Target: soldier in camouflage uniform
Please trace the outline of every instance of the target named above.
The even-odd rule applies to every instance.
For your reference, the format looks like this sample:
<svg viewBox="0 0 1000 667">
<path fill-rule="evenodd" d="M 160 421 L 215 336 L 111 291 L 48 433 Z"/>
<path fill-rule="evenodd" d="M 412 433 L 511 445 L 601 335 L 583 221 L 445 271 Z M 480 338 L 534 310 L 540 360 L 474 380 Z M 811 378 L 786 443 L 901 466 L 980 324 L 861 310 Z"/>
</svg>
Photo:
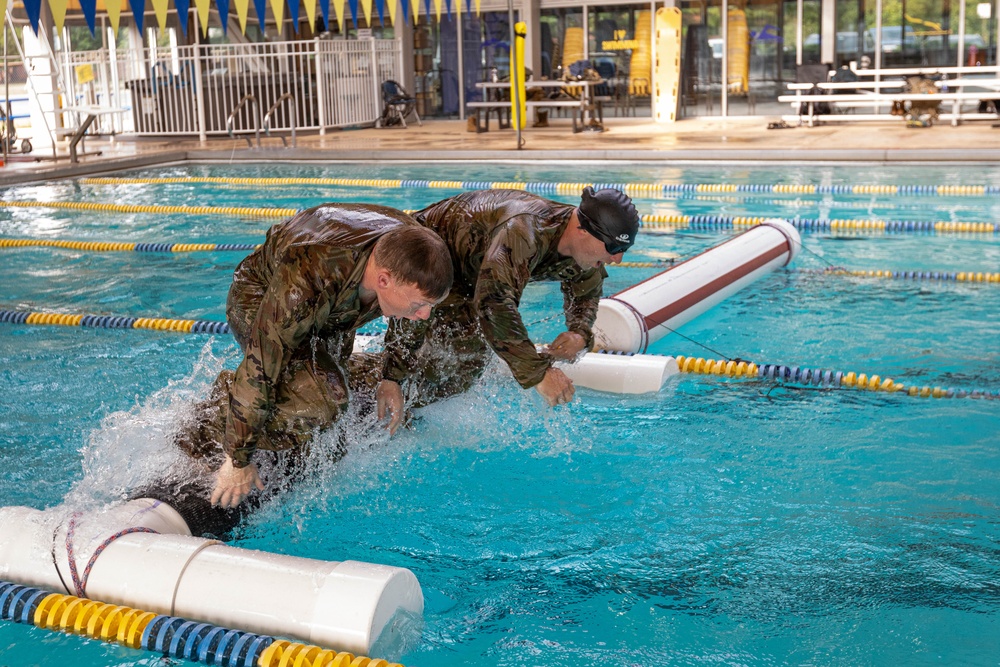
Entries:
<svg viewBox="0 0 1000 667">
<path fill-rule="evenodd" d="M 222 460 L 211 496 L 211 504 L 234 509 L 253 488 L 265 488 L 253 460 L 255 450 L 302 450 L 315 429 L 329 426 L 339 418 L 349 398 L 345 371 L 357 329 L 378 316 L 423 320 L 447 294 L 453 281 L 450 254 L 439 236 L 400 211 L 376 205 L 326 204 L 305 211 L 269 229 L 265 243 L 237 266 L 227 302 L 227 320 L 245 356 L 235 372 L 222 371 L 213 388 L 212 397 L 199 407 L 197 416 L 178 437 L 178 442 L 191 456 Z"/>
<path fill-rule="evenodd" d="M 572 360 L 594 343 L 592 330 L 606 273 L 604 264 L 617 263 L 634 242 L 640 219 L 630 199 L 616 189 L 597 190 L 587 187 L 579 207 L 553 202 L 519 190 L 489 190 L 465 193 L 430 206 L 413 215 L 418 222 L 436 231 L 451 249 L 456 279 L 451 294 L 436 308 L 429 319 L 417 322 L 390 321 L 383 354 L 352 356 L 352 384 L 377 388 L 376 399 L 380 415 L 391 414 L 390 428 L 393 432 L 402 420 L 403 386 L 414 408 L 466 391 L 482 374 L 493 350 L 507 363 L 515 379 L 525 388 L 535 387 L 551 406 L 571 400 L 575 389 L 567 376 L 553 365 L 553 360 Z M 527 282 L 540 280 L 561 281 L 567 329 L 541 352 L 529 338 L 517 308 Z"/>
</svg>

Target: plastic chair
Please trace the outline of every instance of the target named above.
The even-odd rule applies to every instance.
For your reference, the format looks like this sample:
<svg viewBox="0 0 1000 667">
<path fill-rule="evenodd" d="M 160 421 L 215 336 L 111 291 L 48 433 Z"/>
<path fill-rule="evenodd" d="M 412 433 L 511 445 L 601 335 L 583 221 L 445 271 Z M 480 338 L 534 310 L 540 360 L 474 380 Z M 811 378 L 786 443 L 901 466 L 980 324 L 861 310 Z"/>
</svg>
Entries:
<svg viewBox="0 0 1000 667">
<path fill-rule="evenodd" d="M 382 95 L 384 107 L 381 115 L 376 121 L 376 127 L 385 127 L 400 125 L 407 127 L 405 119 L 411 112 L 416 119 L 418 124 L 422 126 L 422 122 L 416 110 L 416 98 L 411 96 L 395 80 L 386 80 L 381 85 Z"/>
</svg>

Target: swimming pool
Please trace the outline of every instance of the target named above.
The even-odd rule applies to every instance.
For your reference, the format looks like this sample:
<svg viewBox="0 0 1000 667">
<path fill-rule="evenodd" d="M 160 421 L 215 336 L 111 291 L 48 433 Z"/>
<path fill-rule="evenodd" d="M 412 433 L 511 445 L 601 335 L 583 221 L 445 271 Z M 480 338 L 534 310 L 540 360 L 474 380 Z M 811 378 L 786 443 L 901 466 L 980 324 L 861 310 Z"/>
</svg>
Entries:
<svg viewBox="0 0 1000 667">
<path fill-rule="evenodd" d="M 625 398 L 582 390 L 572 405 L 549 411 L 497 367 L 468 394 L 423 410 L 415 427 L 390 440 L 368 428 L 354 430 L 352 453 L 336 467 L 316 469 L 282 504 L 266 507 L 241 533 L 239 545 L 307 557 L 378 562 L 412 569 L 427 599 L 420 638 L 386 655 L 406 665 L 773 664 L 857 665 L 994 664 L 1000 651 L 1000 451 L 1000 401 L 935 399 L 683 374 L 659 394 Z M 862 231 L 803 231 L 804 249 L 793 266 L 753 285 L 656 344 L 653 352 L 878 373 L 910 385 L 1000 390 L 1000 285 L 939 280 L 870 279 L 802 271 L 827 268 L 1000 272 L 1000 234 L 873 233 Z M 151 331 L 0 324 L 0 430 L 8 472 L 0 481 L 0 505 L 101 504 L 170 466 L 169 438 L 174 424 L 220 370 L 239 361 L 230 337 Z M 106 253 L 32 247 L 3 249 L 1 309 L 222 320 L 231 272 L 245 252 Z M 575 182 L 999 185 L 1000 170 L 954 167 L 624 167 L 613 165 L 270 165 L 189 166 L 130 172 L 131 177 L 233 176 Z M 635 200 L 641 214 L 956 221 L 1000 221 L 1000 197 L 684 192 Z M 61 201 L 297 208 L 337 199 L 416 209 L 457 192 L 453 189 L 299 185 L 272 187 L 178 183 L 105 185 L 68 181 L 7 189 L 3 200 Z M 249 216 L 127 214 L 35 208 L 0 208 L 0 237 L 149 242 L 254 243 L 275 220 Z M 151 654 L 10 623 L 0 623 L 0 665 L 161 665 Z M 644 234 L 627 259 L 635 261 L 691 256 L 733 234 L 708 224 Z M 527 290 L 521 309 L 539 340 L 557 335 L 558 286 L 537 283 Z M 613 268 L 607 290 L 615 292 L 656 272 L 655 268 Z"/>
</svg>

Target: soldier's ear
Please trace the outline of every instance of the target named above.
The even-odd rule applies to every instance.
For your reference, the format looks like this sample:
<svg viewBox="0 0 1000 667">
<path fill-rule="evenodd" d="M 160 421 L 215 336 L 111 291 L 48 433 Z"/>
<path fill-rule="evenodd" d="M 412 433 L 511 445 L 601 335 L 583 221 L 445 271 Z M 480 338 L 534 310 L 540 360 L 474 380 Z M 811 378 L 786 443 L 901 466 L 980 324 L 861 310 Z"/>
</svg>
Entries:
<svg viewBox="0 0 1000 667">
<path fill-rule="evenodd" d="M 383 268 L 380 268 L 377 273 L 376 280 L 379 289 L 386 289 L 392 286 L 393 282 L 393 278 L 388 270 Z"/>
</svg>

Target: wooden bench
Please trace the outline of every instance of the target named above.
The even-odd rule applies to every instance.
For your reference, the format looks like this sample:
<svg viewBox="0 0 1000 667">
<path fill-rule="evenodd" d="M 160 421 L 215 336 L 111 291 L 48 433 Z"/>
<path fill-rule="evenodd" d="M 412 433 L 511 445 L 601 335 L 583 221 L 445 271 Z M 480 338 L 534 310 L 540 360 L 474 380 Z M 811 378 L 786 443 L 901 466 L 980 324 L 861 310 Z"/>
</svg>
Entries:
<svg viewBox="0 0 1000 667">
<path fill-rule="evenodd" d="M 506 129 L 511 127 L 510 113 L 511 107 L 510 101 L 481 101 L 467 102 L 465 107 L 475 112 L 475 120 L 476 132 L 480 133 L 489 131 L 489 116 L 491 111 L 496 111 L 498 125 L 498 129 Z"/>
</svg>

